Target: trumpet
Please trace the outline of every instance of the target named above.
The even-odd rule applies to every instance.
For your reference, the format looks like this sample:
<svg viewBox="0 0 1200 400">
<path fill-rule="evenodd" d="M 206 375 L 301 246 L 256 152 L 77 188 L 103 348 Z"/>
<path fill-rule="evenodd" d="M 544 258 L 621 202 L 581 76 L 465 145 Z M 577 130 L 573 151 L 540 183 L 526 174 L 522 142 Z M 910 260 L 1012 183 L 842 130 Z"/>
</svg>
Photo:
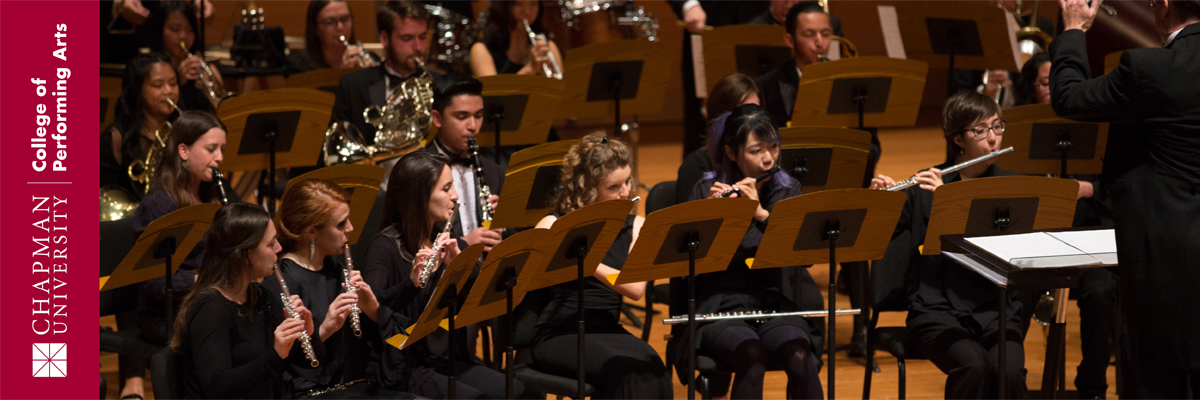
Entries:
<svg viewBox="0 0 1200 400">
<path fill-rule="evenodd" d="M 218 78 L 208 63 L 201 60 L 202 66 L 198 68 L 200 75 L 199 80 L 204 86 L 204 93 L 212 105 L 213 109 L 217 109 L 222 101 L 234 95 L 226 90 L 222 81 Z M 193 56 L 188 50 L 187 46 L 182 40 L 178 43 L 185 53 L 185 58 Z"/>
<path fill-rule="evenodd" d="M 433 270 L 437 264 L 443 247 L 435 242 L 432 248 L 434 254 L 427 259 L 423 265 L 419 277 L 419 288 L 425 288 Z M 457 213 L 459 206 L 456 200 L 453 205 L 452 211 L 448 220 L 447 220 L 442 233 L 435 237 L 435 241 L 442 236 L 450 232 L 454 222 L 454 218 Z"/>
<path fill-rule="evenodd" d="M 349 243 L 344 244 L 344 253 L 346 264 L 343 271 L 345 286 L 345 292 L 354 294 L 358 289 L 350 284 L 351 276 L 353 269 L 353 263 Z M 353 332 L 356 338 L 362 336 L 360 316 L 361 312 L 356 302 L 351 308 L 349 315 Z"/>
<path fill-rule="evenodd" d="M 562 79 L 562 74 L 561 69 L 552 51 L 549 51 L 548 54 L 550 65 L 542 64 L 542 68 L 544 73 L 547 78 Z M 548 41 L 544 34 L 535 34 L 532 30 L 527 20 L 523 20 L 524 26 L 530 42 L 531 46 L 537 46 L 539 41 Z"/>
<path fill-rule="evenodd" d="M 170 121 L 164 121 L 162 125 L 154 131 L 154 140 L 146 153 L 145 159 L 134 160 L 127 169 L 127 173 L 131 180 L 144 185 L 144 192 L 148 192 L 156 172 L 172 128 Z M 177 111 L 182 113 L 174 101 L 169 98 L 165 100 Z M 134 171 L 141 169 L 140 174 Z"/>
<path fill-rule="evenodd" d="M 1000 156 L 1011 152 L 1015 149 L 1011 146 L 1006 148 L 952 166 L 942 170 L 942 174 L 944 174 L 960 170 L 971 166 Z M 891 191 L 895 191 L 904 189 L 917 184 L 915 174 L 913 176 L 888 187 L 884 190 Z"/>
<path fill-rule="evenodd" d="M 281 297 L 287 317 L 292 318 L 300 319 L 299 315 L 290 302 L 290 292 L 276 262 L 274 269 L 275 276 L 278 280 L 282 290 Z M 300 333 L 301 335 L 300 340 L 302 348 L 305 353 L 306 358 L 310 360 L 312 367 L 317 367 L 319 363 L 311 344 L 311 339 L 307 333 L 302 329 Z"/>
<path fill-rule="evenodd" d="M 490 229 L 490 225 L 493 218 L 494 211 L 491 204 L 488 200 L 492 194 L 484 179 L 481 161 L 479 155 L 479 148 L 474 138 L 468 138 L 468 145 L 474 164 L 474 171 L 477 197 L 481 212 L 480 218 L 482 227 Z"/>
<path fill-rule="evenodd" d="M 361 43 L 357 44 L 360 50 L 360 53 L 358 63 L 359 68 L 365 68 L 369 67 L 365 49 L 363 49 Z M 348 49 L 351 45 L 348 41 L 347 37 L 343 35 L 339 35 L 339 39 Z"/>
</svg>

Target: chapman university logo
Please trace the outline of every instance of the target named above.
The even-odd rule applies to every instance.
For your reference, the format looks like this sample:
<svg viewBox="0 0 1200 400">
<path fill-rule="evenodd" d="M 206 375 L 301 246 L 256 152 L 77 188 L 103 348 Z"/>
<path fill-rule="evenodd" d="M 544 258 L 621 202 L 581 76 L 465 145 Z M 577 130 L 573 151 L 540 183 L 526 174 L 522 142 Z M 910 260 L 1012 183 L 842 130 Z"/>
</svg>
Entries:
<svg viewBox="0 0 1200 400">
<path fill-rule="evenodd" d="M 65 343 L 33 343 L 33 377 L 67 377 L 67 366 L 66 356 L 67 352 Z"/>
</svg>

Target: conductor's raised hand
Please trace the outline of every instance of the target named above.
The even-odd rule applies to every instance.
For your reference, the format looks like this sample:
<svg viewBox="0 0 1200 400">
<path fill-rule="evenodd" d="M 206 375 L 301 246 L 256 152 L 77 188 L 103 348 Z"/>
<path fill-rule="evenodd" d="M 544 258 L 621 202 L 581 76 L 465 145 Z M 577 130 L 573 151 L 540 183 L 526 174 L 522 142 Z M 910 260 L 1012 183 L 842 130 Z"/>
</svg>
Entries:
<svg viewBox="0 0 1200 400">
<path fill-rule="evenodd" d="M 1101 0 L 1091 0 L 1089 5 L 1089 0 L 1060 0 L 1061 12 L 1063 22 L 1064 30 L 1079 29 L 1085 31 L 1089 30 L 1093 23 L 1101 2 Z"/>
</svg>

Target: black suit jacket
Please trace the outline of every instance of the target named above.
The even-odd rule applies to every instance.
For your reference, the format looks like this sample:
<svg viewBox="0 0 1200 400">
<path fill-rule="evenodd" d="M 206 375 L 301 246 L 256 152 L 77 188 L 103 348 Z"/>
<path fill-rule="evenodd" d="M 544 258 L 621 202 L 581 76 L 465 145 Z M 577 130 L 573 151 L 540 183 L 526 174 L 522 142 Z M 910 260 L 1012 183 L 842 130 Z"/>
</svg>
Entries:
<svg viewBox="0 0 1200 400">
<path fill-rule="evenodd" d="M 492 194 L 499 196 L 501 191 L 504 179 L 504 172 L 499 165 L 489 158 L 480 156 L 479 160 L 482 166 L 484 180 Z M 462 232 L 461 222 L 462 214 L 460 213 L 455 215 L 451 231 L 452 237 L 463 237 L 466 233 Z M 424 148 L 425 151 L 435 154 L 442 154 L 435 144 L 436 138 L 427 144 Z M 479 220 L 482 211 L 479 203 L 476 201 L 476 212 L 474 216 L 477 224 L 482 221 Z M 457 155 L 450 155 L 451 158 L 457 158 Z"/>
<path fill-rule="evenodd" d="M 1077 30 L 1065 31 L 1052 43 L 1051 95 L 1056 114 L 1074 120 L 1111 123 L 1105 156 L 1101 188 L 1111 199 L 1114 207 L 1123 305 L 1134 350 L 1133 363 L 1139 356 L 1165 368 L 1200 368 L 1200 299 L 1193 287 L 1200 275 L 1200 209 L 1200 79 L 1200 22 L 1185 27 L 1166 48 L 1128 50 L 1122 55 L 1119 66 L 1108 74 L 1091 80 L 1084 32 Z M 1132 382 L 1141 381 L 1135 373 Z"/>
<path fill-rule="evenodd" d="M 798 84 L 800 79 L 794 60 L 790 60 L 758 77 L 756 82 L 761 92 L 761 99 L 762 105 L 771 116 L 775 126 L 785 126 L 791 118 L 795 103 Z"/>
</svg>

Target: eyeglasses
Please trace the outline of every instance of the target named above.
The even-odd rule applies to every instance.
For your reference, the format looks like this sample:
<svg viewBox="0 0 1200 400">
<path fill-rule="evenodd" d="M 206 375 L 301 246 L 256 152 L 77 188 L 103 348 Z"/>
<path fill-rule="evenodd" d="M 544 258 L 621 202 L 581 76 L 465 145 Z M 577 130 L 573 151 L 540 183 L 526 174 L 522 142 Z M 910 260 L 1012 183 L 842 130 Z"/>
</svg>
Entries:
<svg viewBox="0 0 1200 400">
<path fill-rule="evenodd" d="M 1001 136 L 1005 130 L 1005 121 L 1001 121 L 990 127 L 977 127 L 965 130 L 967 134 L 968 132 L 974 140 L 981 140 L 986 138 L 989 132 L 994 132 L 996 136 Z"/>
<path fill-rule="evenodd" d="M 349 14 L 338 17 L 331 17 L 323 19 L 317 22 L 321 25 L 326 26 L 334 26 L 337 24 L 347 25 L 352 21 L 353 17 Z"/>
</svg>

